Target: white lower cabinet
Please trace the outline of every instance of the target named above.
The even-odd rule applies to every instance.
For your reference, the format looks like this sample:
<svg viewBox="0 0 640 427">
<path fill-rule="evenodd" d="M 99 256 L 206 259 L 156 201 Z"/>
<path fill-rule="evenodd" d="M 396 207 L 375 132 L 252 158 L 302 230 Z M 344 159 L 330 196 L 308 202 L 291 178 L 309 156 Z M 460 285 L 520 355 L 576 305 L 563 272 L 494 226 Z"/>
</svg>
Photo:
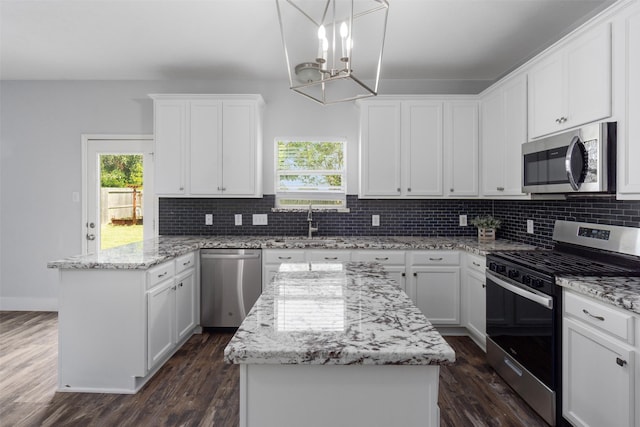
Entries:
<svg viewBox="0 0 640 427">
<path fill-rule="evenodd" d="M 175 292 L 174 277 L 171 278 L 157 286 L 148 292 L 147 297 L 148 347 L 148 357 L 147 366 L 150 370 L 171 351 L 174 345 L 174 332 Z"/>
<path fill-rule="evenodd" d="M 150 269 L 147 274 L 147 347 L 147 369 L 151 370 L 166 359 L 191 333 L 198 323 L 198 291 L 196 283 L 195 253 L 190 253 L 175 260 Z"/>
<path fill-rule="evenodd" d="M 465 258 L 462 285 L 463 292 L 461 304 L 463 312 L 463 324 L 467 329 L 471 337 L 481 348 L 485 349 L 486 343 L 486 288 L 485 269 L 486 261 L 485 257 L 474 255 L 468 253 L 463 257 Z"/>
<path fill-rule="evenodd" d="M 408 293 L 416 305 L 433 325 L 454 326 L 460 326 L 460 262 L 459 251 L 412 251 L 409 256 L 410 283 L 407 287 Z"/>
<path fill-rule="evenodd" d="M 637 326 L 638 317 L 592 299 L 565 290 L 563 318 L 563 416 L 575 426 L 621 426 L 630 427 L 639 425 L 636 419 L 637 404 L 634 395 L 640 373 L 636 368 L 636 359 L 638 355 L 638 348 L 634 348 L 629 344 L 634 341 L 634 326 Z"/>
</svg>

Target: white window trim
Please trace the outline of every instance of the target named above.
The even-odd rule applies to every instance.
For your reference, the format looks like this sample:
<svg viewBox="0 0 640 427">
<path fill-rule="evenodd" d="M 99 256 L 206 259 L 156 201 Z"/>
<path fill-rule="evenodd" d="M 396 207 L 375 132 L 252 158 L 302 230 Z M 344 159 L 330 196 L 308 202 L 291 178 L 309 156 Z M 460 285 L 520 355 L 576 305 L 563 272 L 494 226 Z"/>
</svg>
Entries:
<svg viewBox="0 0 640 427">
<path fill-rule="evenodd" d="M 274 211 L 297 211 L 309 209 L 307 206 L 282 206 L 278 203 L 280 198 L 294 198 L 314 200 L 320 200 L 333 199 L 342 201 L 342 206 L 320 205 L 312 205 L 313 209 L 326 211 L 349 212 L 347 205 L 347 178 L 348 174 L 347 167 L 348 163 L 347 156 L 347 137 L 276 137 L 274 140 L 274 167 L 273 171 L 275 203 Z M 308 142 L 339 142 L 343 144 L 343 163 L 344 165 L 342 173 L 343 177 L 342 181 L 344 190 L 342 193 L 334 192 L 278 192 L 278 142 L 291 142 L 301 141 Z M 325 171 L 316 171 L 319 172 L 327 172 Z"/>
</svg>

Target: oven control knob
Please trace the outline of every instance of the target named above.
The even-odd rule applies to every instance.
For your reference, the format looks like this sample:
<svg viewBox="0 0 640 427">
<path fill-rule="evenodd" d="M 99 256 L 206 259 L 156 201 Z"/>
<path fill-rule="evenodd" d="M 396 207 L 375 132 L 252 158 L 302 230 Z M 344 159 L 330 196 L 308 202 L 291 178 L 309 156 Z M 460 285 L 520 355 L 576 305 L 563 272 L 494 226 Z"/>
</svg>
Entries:
<svg viewBox="0 0 640 427">
<path fill-rule="evenodd" d="M 508 275 L 509 278 L 514 279 L 518 278 L 520 276 L 520 272 L 517 270 L 509 270 Z"/>
<path fill-rule="evenodd" d="M 533 278 L 531 280 L 531 286 L 535 288 L 542 288 L 544 285 L 543 281 L 541 279 Z"/>
<path fill-rule="evenodd" d="M 524 275 L 522 278 L 522 283 L 526 285 L 530 285 L 532 280 L 530 276 L 528 275 Z"/>
<path fill-rule="evenodd" d="M 505 273 L 506 271 L 506 266 L 502 265 L 497 265 L 495 271 L 499 273 Z"/>
<path fill-rule="evenodd" d="M 489 270 L 494 271 L 496 271 L 497 267 L 497 264 L 494 262 L 490 262 L 489 265 Z"/>
</svg>

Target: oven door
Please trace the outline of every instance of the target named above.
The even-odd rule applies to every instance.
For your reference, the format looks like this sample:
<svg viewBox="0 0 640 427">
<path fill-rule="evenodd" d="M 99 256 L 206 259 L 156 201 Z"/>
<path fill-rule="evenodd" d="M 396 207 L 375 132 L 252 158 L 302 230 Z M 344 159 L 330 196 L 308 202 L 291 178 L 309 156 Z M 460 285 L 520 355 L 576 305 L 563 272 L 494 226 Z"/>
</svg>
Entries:
<svg viewBox="0 0 640 427">
<path fill-rule="evenodd" d="M 496 275 L 487 270 L 486 277 L 486 329 L 488 338 L 520 365 L 528 371 L 551 390 L 556 390 L 556 385 L 554 379 L 554 356 L 555 352 L 554 327 L 554 301 L 553 297 L 522 286 L 511 280 Z"/>
</svg>

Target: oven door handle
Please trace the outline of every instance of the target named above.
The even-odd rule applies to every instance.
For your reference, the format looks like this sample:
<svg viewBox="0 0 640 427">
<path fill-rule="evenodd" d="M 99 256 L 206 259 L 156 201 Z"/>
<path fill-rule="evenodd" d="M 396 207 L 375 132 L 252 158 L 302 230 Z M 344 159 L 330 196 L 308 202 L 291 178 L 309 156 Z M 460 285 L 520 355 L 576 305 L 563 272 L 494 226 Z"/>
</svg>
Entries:
<svg viewBox="0 0 640 427">
<path fill-rule="evenodd" d="M 537 303 L 549 309 L 553 309 L 553 298 L 548 296 L 542 295 L 532 292 L 526 290 L 520 287 L 507 282 L 489 271 L 487 271 L 486 274 L 487 278 L 499 286 L 524 298 Z"/>
</svg>

